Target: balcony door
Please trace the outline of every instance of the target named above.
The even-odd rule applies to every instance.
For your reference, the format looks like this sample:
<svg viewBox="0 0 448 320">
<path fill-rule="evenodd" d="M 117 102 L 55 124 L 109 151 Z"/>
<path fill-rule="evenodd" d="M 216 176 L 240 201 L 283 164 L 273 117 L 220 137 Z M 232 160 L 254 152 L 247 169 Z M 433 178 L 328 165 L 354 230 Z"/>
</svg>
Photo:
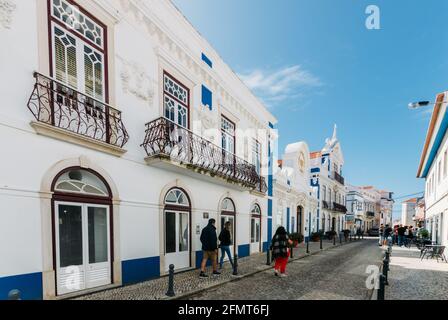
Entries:
<svg viewBox="0 0 448 320">
<path fill-rule="evenodd" d="M 171 264 L 174 264 L 176 271 L 191 267 L 191 217 L 190 202 L 186 193 L 182 190 L 176 188 L 169 191 L 165 198 L 164 223 L 164 232 L 165 262 L 164 271 L 168 271 Z"/>
<path fill-rule="evenodd" d="M 107 30 L 106 26 L 99 21 L 95 19 L 92 15 L 66 0 L 50 0 L 49 17 L 51 33 L 51 56 L 52 76 L 57 80 L 81 92 L 101 101 L 107 100 L 105 79 L 106 77 L 106 38 Z"/>
</svg>

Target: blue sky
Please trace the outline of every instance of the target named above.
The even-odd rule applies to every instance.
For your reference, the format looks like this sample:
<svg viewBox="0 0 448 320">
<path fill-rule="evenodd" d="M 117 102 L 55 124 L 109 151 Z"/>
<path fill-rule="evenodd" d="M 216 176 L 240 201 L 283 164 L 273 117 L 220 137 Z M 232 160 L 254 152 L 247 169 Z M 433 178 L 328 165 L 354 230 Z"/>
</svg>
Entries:
<svg viewBox="0 0 448 320">
<path fill-rule="evenodd" d="M 326 138 L 332 135 L 333 124 L 338 124 L 338 133 L 345 159 L 344 175 L 349 183 L 356 185 L 371 185 L 393 191 L 397 197 L 424 191 L 424 182 L 415 178 L 418 164 L 432 109 L 412 111 L 406 108 L 410 101 L 434 100 L 437 93 L 447 90 L 448 58 L 448 41 L 445 14 L 448 9 L 448 0 L 368 0 L 177 0 L 173 0 L 181 11 L 218 52 L 227 64 L 244 79 L 253 90 L 267 105 L 279 121 L 280 151 L 289 143 L 300 140 L 306 140 L 312 151 L 321 149 Z M 371 4 L 378 5 L 381 15 L 381 30 L 369 30 L 365 27 L 366 7 Z M 395 216 L 400 213 L 397 205 Z"/>
</svg>

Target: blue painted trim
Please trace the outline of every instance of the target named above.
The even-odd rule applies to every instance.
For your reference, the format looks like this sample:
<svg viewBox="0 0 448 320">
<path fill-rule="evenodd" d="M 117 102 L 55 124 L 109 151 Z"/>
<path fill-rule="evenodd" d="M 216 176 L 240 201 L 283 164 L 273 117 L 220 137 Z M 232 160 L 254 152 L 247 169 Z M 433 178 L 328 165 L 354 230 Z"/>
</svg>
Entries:
<svg viewBox="0 0 448 320">
<path fill-rule="evenodd" d="M 287 211 L 287 224 L 286 228 L 288 233 L 290 232 L 290 209 L 288 206 Z"/>
<path fill-rule="evenodd" d="M 269 243 L 267 240 L 265 243 L 264 241 L 262 246 L 263 252 L 267 252 L 267 251 L 269 247 Z"/>
<path fill-rule="evenodd" d="M 316 173 L 320 172 L 320 168 L 312 168 L 311 171 L 311 173 Z"/>
<path fill-rule="evenodd" d="M 203 52 L 201 55 L 202 62 L 203 61 L 211 68 L 213 68 L 213 63 Z"/>
<path fill-rule="evenodd" d="M 246 244 L 242 245 L 239 245 L 238 248 L 238 256 L 239 258 L 246 257 L 250 255 L 250 244 Z"/>
<path fill-rule="evenodd" d="M 439 128 L 434 140 L 434 142 L 429 155 L 425 168 L 421 177 L 426 178 L 433 163 L 436 157 L 442 143 L 445 135 L 446 135 L 448 127 L 448 111 L 446 111 Z"/>
<path fill-rule="evenodd" d="M 208 105 L 210 110 L 214 109 L 213 108 L 213 97 L 212 93 L 206 86 L 202 85 L 202 104 L 204 105 Z"/>
<path fill-rule="evenodd" d="M 195 265 L 198 270 L 201 266 L 202 261 L 203 257 L 203 251 L 201 250 L 197 251 L 196 250 L 196 254 Z M 209 259 L 206 264 L 206 266 L 211 266 L 212 264 L 211 260 Z M 233 253 L 232 251 L 232 255 L 233 257 Z"/>
<path fill-rule="evenodd" d="M 17 289 L 20 291 L 22 300 L 43 300 L 43 295 L 42 272 L 37 272 L 39 273 L 34 273 L 17 275 L 5 277 L 0 278 L 0 300 L 8 300 L 8 295 L 11 290 Z"/>
<path fill-rule="evenodd" d="M 160 277 L 160 256 L 137 259 L 122 261 L 122 279 L 123 285 L 133 284 L 136 283 L 141 282 L 155 278 Z"/>
</svg>

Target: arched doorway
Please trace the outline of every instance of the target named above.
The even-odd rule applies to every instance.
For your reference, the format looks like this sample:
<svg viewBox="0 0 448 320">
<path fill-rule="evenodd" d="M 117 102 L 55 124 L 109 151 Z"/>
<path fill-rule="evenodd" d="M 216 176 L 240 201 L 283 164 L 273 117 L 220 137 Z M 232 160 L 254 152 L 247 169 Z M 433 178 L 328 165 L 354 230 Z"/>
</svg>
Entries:
<svg viewBox="0 0 448 320">
<path fill-rule="evenodd" d="M 230 247 L 231 252 L 236 253 L 236 231 L 235 233 L 236 227 L 236 209 L 233 201 L 229 198 L 225 198 L 222 202 L 220 207 L 221 211 L 220 220 L 220 228 L 219 232 L 221 232 L 227 222 L 231 223 L 230 224 L 230 228 L 231 240 L 232 244 Z M 225 256 L 225 261 L 227 261 L 229 257 Z M 219 251 L 220 256 L 222 251 Z"/>
<path fill-rule="evenodd" d="M 73 167 L 64 170 L 57 175 L 53 181 L 51 188 L 53 193 L 52 208 L 54 267 L 56 274 L 56 289 L 57 295 L 61 295 L 107 285 L 112 283 L 113 247 L 113 230 L 112 195 L 111 190 L 104 178 L 92 170 Z"/>
<path fill-rule="evenodd" d="M 303 208 L 302 206 L 298 206 L 297 209 L 297 232 L 303 234 L 304 234 L 303 227 Z"/>
<path fill-rule="evenodd" d="M 169 271 L 169 267 L 172 263 L 178 271 L 179 270 L 191 267 L 191 202 L 186 192 L 179 188 L 172 188 L 166 195 L 164 201 L 164 237 L 165 271 Z"/>
<path fill-rule="evenodd" d="M 251 212 L 251 222 L 250 226 L 251 226 L 250 232 L 251 246 L 250 244 L 251 249 L 251 253 L 256 253 L 261 252 L 261 210 L 259 205 L 255 203 L 252 207 Z"/>
</svg>

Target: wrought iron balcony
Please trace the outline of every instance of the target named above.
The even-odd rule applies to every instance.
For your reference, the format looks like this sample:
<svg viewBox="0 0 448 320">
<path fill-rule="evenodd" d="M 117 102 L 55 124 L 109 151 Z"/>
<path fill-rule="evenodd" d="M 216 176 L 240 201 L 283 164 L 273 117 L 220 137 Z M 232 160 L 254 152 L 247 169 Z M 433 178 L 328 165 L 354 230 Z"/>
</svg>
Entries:
<svg viewBox="0 0 448 320">
<path fill-rule="evenodd" d="M 265 179 L 258 174 L 254 165 L 251 164 L 207 140 L 185 128 L 180 126 L 165 118 L 162 117 L 150 122 L 146 126 L 146 134 L 142 146 L 145 150 L 149 158 L 155 158 L 168 160 L 182 164 L 188 168 L 201 173 L 207 173 L 212 176 L 217 176 L 225 179 L 229 182 L 237 183 L 256 191 L 266 193 L 267 189 Z"/>
<path fill-rule="evenodd" d="M 374 217 L 375 215 L 375 213 L 371 211 L 367 211 L 366 214 L 367 217 Z"/>
<path fill-rule="evenodd" d="M 332 178 L 338 182 L 343 185 L 345 185 L 345 180 L 340 174 L 335 171 L 334 170 Z"/>
<path fill-rule="evenodd" d="M 38 122 L 55 127 L 98 141 L 121 148 L 127 143 L 129 137 L 121 118 L 121 112 L 113 108 L 107 104 L 80 92 L 58 81 L 35 72 L 34 76 L 36 80 L 32 94 L 28 102 L 28 107 Z"/>
<path fill-rule="evenodd" d="M 340 212 L 345 214 L 347 212 L 347 208 L 343 205 L 339 204 L 335 202 L 333 202 L 333 211 Z"/>
</svg>

